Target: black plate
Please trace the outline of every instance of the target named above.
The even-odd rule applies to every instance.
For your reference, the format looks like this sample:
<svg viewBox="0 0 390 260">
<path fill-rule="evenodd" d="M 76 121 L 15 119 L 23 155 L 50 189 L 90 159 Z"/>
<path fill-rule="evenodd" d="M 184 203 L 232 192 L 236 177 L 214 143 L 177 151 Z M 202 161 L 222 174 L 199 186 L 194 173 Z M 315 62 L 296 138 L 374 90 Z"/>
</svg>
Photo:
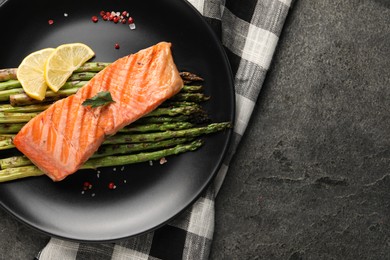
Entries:
<svg viewBox="0 0 390 260">
<path fill-rule="evenodd" d="M 189 3 L 181 0 L 161 0 L 157 1 L 135 0 L 86 0 L 78 1 L 68 0 L 46 1 L 10 0 L 0 7 L 0 22 L 3 32 L 7 33 L 7 38 L 2 37 L 0 52 L 0 68 L 17 67 L 25 56 L 38 49 L 57 46 L 64 43 L 81 42 L 88 44 L 96 53 L 95 61 L 111 61 L 128 54 L 150 46 L 160 41 L 171 41 L 173 54 L 179 70 L 188 70 L 205 77 L 206 93 L 213 97 L 205 106 L 214 121 L 233 121 L 234 113 L 234 93 L 230 68 L 223 49 L 218 40 L 201 16 Z M 96 171 L 80 171 L 61 182 L 55 183 L 45 176 L 32 178 L 0 184 L 0 198 L 1 206 L 25 223 L 44 232 L 58 237 L 82 241 L 108 241 L 136 235 L 153 229 L 165 223 L 179 213 L 194 201 L 210 182 L 220 166 L 227 149 L 232 130 L 205 137 L 205 144 L 200 150 L 167 158 L 168 162 L 164 165 L 144 163 L 130 166 L 102 169 L 98 179 Z M 99 15 L 100 10 L 129 11 L 135 22 L 137 29 L 132 31 L 125 25 L 101 21 L 95 24 L 91 20 L 92 15 Z M 93 183 L 93 189 L 81 194 L 84 180 Z M 111 180 L 118 187 L 114 190 L 108 189 L 108 184 Z M 119 50 L 114 48 L 115 42 L 121 46 Z M 49 19 L 55 22 L 51 25 L 47 24 Z M 2 156 L 8 155 L 2 152 Z"/>
</svg>

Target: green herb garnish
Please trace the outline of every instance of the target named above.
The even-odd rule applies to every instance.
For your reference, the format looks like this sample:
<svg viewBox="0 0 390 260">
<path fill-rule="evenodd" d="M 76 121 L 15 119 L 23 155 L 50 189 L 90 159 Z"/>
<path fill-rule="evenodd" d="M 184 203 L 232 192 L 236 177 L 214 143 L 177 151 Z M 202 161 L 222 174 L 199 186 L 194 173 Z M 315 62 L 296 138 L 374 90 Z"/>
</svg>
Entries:
<svg viewBox="0 0 390 260">
<path fill-rule="evenodd" d="M 91 108 L 95 108 L 100 106 L 104 106 L 109 104 L 115 102 L 112 98 L 111 93 L 108 91 L 102 91 L 98 93 L 95 96 L 89 99 L 87 99 L 81 104 L 84 106 L 91 106 Z"/>
</svg>

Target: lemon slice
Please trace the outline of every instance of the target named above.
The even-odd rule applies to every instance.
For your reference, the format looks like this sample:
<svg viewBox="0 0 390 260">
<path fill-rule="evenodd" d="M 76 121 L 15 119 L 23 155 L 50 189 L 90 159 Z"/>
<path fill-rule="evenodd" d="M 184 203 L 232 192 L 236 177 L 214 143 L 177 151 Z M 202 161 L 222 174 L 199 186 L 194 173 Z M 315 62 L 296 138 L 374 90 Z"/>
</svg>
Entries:
<svg viewBox="0 0 390 260">
<path fill-rule="evenodd" d="M 39 100 L 43 100 L 45 96 L 47 85 L 44 78 L 44 70 L 46 61 L 49 56 L 54 52 L 55 48 L 47 48 L 32 53 L 25 57 L 19 66 L 17 70 L 17 78 L 20 82 L 25 93 L 32 98 Z"/>
<path fill-rule="evenodd" d="M 49 88 L 56 92 L 62 87 L 74 71 L 87 61 L 92 58 L 95 54 L 93 50 L 88 46 L 82 43 L 72 43 L 68 44 L 64 44 L 57 47 L 53 53 L 49 56 L 45 65 L 44 74 L 45 81 Z"/>
</svg>

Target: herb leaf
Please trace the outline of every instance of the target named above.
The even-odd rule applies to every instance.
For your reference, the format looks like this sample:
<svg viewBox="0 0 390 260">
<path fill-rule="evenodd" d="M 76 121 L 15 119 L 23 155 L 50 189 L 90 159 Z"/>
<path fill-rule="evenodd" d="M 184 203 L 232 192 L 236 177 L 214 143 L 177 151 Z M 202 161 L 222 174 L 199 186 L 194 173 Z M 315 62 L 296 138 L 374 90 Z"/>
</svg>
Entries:
<svg viewBox="0 0 390 260">
<path fill-rule="evenodd" d="M 87 99 L 81 104 L 84 106 L 91 106 L 91 108 L 95 108 L 100 106 L 104 106 L 109 104 L 115 102 L 112 98 L 111 93 L 108 91 L 102 91 L 98 93 L 95 96 L 89 99 Z"/>
</svg>

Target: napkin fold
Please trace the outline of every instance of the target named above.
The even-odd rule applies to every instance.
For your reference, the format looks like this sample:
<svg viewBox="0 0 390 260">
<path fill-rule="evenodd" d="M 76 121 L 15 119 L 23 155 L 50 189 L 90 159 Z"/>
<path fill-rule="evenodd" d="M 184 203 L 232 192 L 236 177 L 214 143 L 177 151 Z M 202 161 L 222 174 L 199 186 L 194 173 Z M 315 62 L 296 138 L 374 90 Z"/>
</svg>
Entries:
<svg viewBox="0 0 390 260">
<path fill-rule="evenodd" d="M 94 244 L 73 242 L 52 237 L 49 242 L 35 258 L 39 260 L 77 260 L 90 259 L 99 260 L 108 259 L 112 260 L 125 259 L 208 259 L 214 231 L 214 199 L 223 182 L 228 169 L 229 163 L 236 150 L 245 131 L 269 67 L 285 20 L 290 9 L 291 0 L 247 0 L 243 1 L 227 0 L 188 0 L 203 16 L 220 38 L 229 59 L 234 77 L 236 104 L 236 117 L 233 137 L 228 154 L 213 183 L 191 207 L 186 210 L 169 223 L 154 231 L 114 243 L 102 243 Z"/>
</svg>

